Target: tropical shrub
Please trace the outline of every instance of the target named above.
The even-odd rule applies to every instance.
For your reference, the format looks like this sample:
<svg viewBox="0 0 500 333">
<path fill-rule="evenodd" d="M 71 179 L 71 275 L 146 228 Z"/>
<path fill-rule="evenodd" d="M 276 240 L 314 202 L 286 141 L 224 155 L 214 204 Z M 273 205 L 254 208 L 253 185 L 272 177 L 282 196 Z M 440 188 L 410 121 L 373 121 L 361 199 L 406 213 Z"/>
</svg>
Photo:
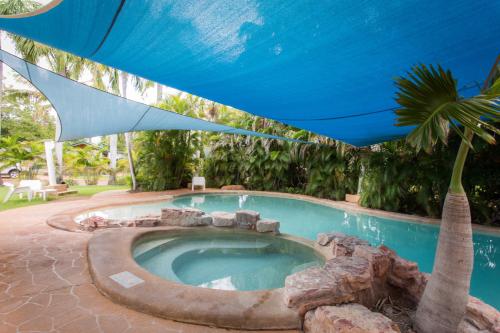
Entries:
<svg viewBox="0 0 500 333">
<path fill-rule="evenodd" d="M 154 131 L 141 133 L 138 137 L 135 142 L 137 146 L 137 158 L 136 166 L 138 189 L 156 191 L 185 187 L 192 177 L 194 171 L 195 161 L 194 154 L 198 150 L 199 142 L 198 134 L 193 131 Z"/>
</svg>

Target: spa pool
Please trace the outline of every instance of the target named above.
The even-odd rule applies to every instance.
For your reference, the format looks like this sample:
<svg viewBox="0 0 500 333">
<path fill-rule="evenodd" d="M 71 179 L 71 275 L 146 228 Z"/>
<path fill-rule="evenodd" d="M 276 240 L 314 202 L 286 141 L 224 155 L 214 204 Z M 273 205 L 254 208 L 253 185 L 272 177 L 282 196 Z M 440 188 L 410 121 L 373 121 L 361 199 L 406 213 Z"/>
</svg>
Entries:
<svg viewBox="0 0 500 333">
<path fill-rule="evenodd" d="M 207 231 L 187 233 L 174 236 L 168 235 L 140 240 L 135 245 L 133 251 L 134 258 L 138 264 L 150 272 L 163 278 L 185 284 L 206 288 L 226 290 L 263 290 L 283 287 L 286 276 L 311 266 L 323 264 L 324 260 L 313 248 L 281 237 L 244 232 Z"/>
<path fill-rule="evenodd" d="M 409 260 L 416 261 L 422 271 L 430 272 L 432 268 L 439 230 L 437 226 L 389 219 L 375 216 L 348 212 L 330 207 L 302 200 L 259 195 L 207 194 L 176 197 L 173 201 L 120 207 L 92 212 L 81 216 L 83 218 L 92 215 L 99 215 L 110 218 L 120 218 L 160 213 L 160 209 L 164 207 L 191 207 L 198 208 L 208 213 L 215 211 L 234 211 L 240 209 L 247 209 L 259 211 L 262 217 L 276 219 L 281 222 L 281 232 L 313 240 L 319 232 L 337 231 L 356 236 L 366 240 L 375 246 L 384 244 L 397 251 L 399 255 Z M 500 309 L 500 283 L 500 237 L 493 234 L 474 232 L 474 268 L 471 287 L 471 294 Z M 190 269 L 187 265 L 184 269 Z"/>
</svg>

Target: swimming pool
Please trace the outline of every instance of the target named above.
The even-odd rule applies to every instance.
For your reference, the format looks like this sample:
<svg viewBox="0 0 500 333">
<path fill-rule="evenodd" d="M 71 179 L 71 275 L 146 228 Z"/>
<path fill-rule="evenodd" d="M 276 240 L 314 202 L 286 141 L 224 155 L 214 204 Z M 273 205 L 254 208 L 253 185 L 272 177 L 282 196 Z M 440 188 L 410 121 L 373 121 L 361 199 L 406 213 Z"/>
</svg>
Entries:
<svg viewBox="0 0 500 333">
<path fill-rule="evenodd" d="M 91 213 L 111 218 L 120 218 L 150 214 L 159 214 L 162 207 L 195 207 L 209 213 L 215 211 L 234 211 L 240 209 L 247 209 L 259 211 L 262 217 L 276 219 L 281 222 L 281 232 L 314 240 L 319 232 L 337 231 L 356 236 L 366 240 L 375 246 L 383 244 L 397 251 L 400 256 L 418 263 L 421 270 L 427 272 L 432 270 L 438 234 L 439 226 L 400 221 L 357 213 L 352 213 L 326 206 L 302 200 L 255 195 L 231 195 L 212 194 L 177 197 L 173 201 L 112 208 Z M 500 266 L 500 237 L 484 233 L 475 232 L 473 237 L 474 243 L 474 268 L 471 287 L 471 294 L 500 309 Z"/>
<path fill-rule="evenodd" d="M 223 290 L 238 290 L 243 291 L 275 289 L 283 287 L 285 279 L 288 275 L 315 265 L 320 265 L 324 263 L 323 258 L 311 247 L 284 238 L 241 231 L 205 231 L 172 235 L 166 232 L 165 236 L 142 239 L 134 246 L 133 253 L 134 258 L 138 264 L 150 272 L 165 279 L 199 287 Z"/>
</svg>

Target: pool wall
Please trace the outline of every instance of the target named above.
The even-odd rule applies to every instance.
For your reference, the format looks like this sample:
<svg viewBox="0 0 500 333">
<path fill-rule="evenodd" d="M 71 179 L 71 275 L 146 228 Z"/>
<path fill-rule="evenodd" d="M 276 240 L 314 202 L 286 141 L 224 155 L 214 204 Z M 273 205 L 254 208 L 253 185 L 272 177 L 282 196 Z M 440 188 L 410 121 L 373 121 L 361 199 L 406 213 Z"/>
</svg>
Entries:
<svg viewBox="0 0 500 333">
<path fill-rule="evenodd" d="M 232 229 L 223 230 L 211 227 L 192 228 L 170 227 L 158 227 L 154 228 L 127 228 L 103 231 L 95 234 L 88 244 L 88 258 L 91 275 L 98 289 L 104 294 L 116 302 L 139 311 L 165 318 L 185 322 L 219 327 L 251 330 L 270 329 L 301 329 L 301 317 L 297 311 L 289 308 L 283 303 L 283 288 L 278 289 L 255 291 L 231 291 L 202 288 L 186 285 L 163 279 L 150 273 L 138 265 L 133 257 L 133 248 L 146 239 L 168 235 L 176 236 L 184 234 L 202 233 L 209 237 L 211 232 L 240 234 L 249 233 L 256 234 L 251 231 Z M 296 237 L 282 235 L 276 236 L 315 248 L 314 242 Z M 121 284 L 110 278 L 127 271 Z M 126 285 L 138 283 L 128 289 Z"/>
</svg>

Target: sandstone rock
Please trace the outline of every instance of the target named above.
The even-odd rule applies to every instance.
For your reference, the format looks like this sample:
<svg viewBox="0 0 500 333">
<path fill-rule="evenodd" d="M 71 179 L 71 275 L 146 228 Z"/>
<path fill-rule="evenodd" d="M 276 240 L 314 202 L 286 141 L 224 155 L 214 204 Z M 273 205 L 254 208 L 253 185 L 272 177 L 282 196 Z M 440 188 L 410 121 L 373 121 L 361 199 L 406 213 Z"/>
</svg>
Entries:
<svg viewBox="0 0 500 333">
<path fill-rule="evenodd" d="M 272 232 L 278 234 L 279 232 L 280 222 L 276 221 L 277 220 L 266 219 L 262 219 L 257 221 L 256 228 L 257 232 L 263 233 L 268 232 Z"/>
<path fill-rule="evenodd" d="M 340 256 L 351 256 L 355 249 L 355 246 L 360 245 L 370 245 L 367 241 L 359 239 L 360 238 L 349 236 L 339 236 L 332 239 L 330 245 L 332 249 L 332 254 L 337 257 Z"/>
<path fill-rule="evenodd" d="M 392 250 L 383 245 L 378 248 L 390 257 L 392 262 L 392 266 L 388 274 L 387 279 L 388 283 L 402 289 L 405 295 L 411 300 L 416 303 L 420 300 L 428 280 L 428 278 L 426 274 L 419 271 L 418 266 L 415 262 L 408 261 L 400 257 Z"/>
<path fill-rule="evenodd" d="M 311 311 L 307 312 L 304 322 L 304 332 L 307 333 L 396 333 L 400 332 L 399 327 L 393 321 L 381 314 L 373 312 L 359 304 L 347 304 L 336 306 L 323 306 Z"/>
<path fill-rule="evenodd" d="M 346 235 L 342 233 L 338 233 L 334 232 L 335 233 L 321 233 L 317 235 L 317 243 L 322 246 L 326 246 L 330 244 L 332 240 L 336 239 L 334 238 L 346 237 Z"/>
<path fill-rule="evenodd" d="M 227 186 L 222 186 L 221 189 L 224 190 L 245 190 L 245 187 L 242 185 L 225 185 Z"/>
<path fill-rule="evenodd" d="M 161 225 L 178 226 L 191 226 L 196 224 L 195 218 L 200 217 L 204 214 L 201 210 L 192 208 L 163 208 L 161 212 Z"/>
<path fill-rule="evenodd" d="M 286 278 L 285 283 L 284 297 L 285 303 L 288 307 L 295 308 L 302 314 L 311 309 L 324 305 L 333 305 L 355 301 L 364 299 L 366 293 L 370 291 L 371 281 L 369 262 L 366 259 L 358 257 L 340 257 L 327 261 L 324 267 L 313 267 L 291 275 Z"/>
<path fill-rule="evenodd" d="M 137 227 L 154 227 L 159 225 L 160 223 L 160 217 L 158 216 L 145 216 L 141 217 L 138 217 L 133 220 L 134 225 Z"/>
<path fill-rule="evenodd" d="M 235 224 L 236 219 L 234 213 L 224 212 L 214 212 L 212 213 L 211 213 L 213 220 L 212 222 L 214 226 L 219 227 L 233 227 Z"/>
<path fill-rule="evenodd" d="M 250 229 L 252 230 L 256 228 L 256 224 L 257 222 L 260 218 L 260 213 L 255 211 L 249 210 L 240 210 L 236 211 L 236 223 L 239 228 L 246 229 Z"/>
<path fill-rule="evenodd" d="M 465 316 L 458 329 L 458 333 L 500 333 L 500 312 L 491 306 L 474 297 L 470 296 Z"/>
<path fill-rule="evenodd" d="M 98 216 L 91 216 L 81 221 L 80 224 L 81 229 L 82 229 L 86 231 L 93 231 L 98 228 L 107 228 L 109 223 L 109 220 L 105 218 Z"/>
<path fill-rule="evenodd" d="M 357 245 L 354 250 L 353 255 L 354 256 L 362 257 L 368 260 L 372 269 L 373 275 L 376 278 L 380 278 L 385 280 L 386 275 L 391 267 L 391 259 L 388 255 L 378 248 L 366 245 Z"/>
<path fill-rule="evenodd" d="M 212 216 L 207 214 L 203 214 L 202 216 L 196 217 L 194 219 L 194 225 L 192 226 L 204 226 L 211 225 L 213 220 Z"/>
</svg>

